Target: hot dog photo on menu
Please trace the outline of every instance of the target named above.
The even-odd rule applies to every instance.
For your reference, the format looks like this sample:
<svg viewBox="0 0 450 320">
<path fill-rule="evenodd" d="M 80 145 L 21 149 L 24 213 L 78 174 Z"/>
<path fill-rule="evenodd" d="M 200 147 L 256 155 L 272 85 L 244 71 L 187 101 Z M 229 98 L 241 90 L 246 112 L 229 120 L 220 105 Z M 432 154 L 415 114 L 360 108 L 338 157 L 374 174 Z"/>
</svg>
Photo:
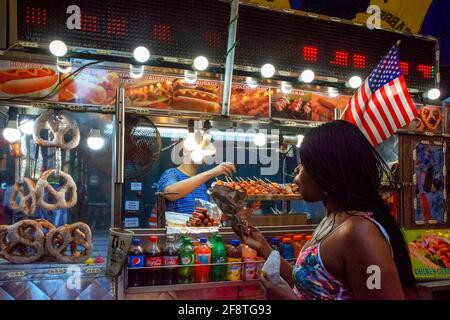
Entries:
<svg viewBox="0 0 450 320">
<path fill-rule="evenodd" d="M 116 72 L 100 69 L 89 68 L 82 71 L 75 77 L 66 78 L 71 74 L 60 73 L 60 76 L 63 81 L 59 93 L 59 101 L 64 102 L 73 102 L 85 104 L 110 104 L 108 105 L 115 104 L 116 90 L 120 85 L 120 78 L 118 73 Z"/>
<path fill-rule="evenodd" d="M 17 97 L 22 96 L 38 98 L 49 94 L 55 87 L 58 83 L 58 72 L 54 66 L 32 63 L 13 61 L 0 61 L 0 96 L 7 97 Z"/>
</svg>

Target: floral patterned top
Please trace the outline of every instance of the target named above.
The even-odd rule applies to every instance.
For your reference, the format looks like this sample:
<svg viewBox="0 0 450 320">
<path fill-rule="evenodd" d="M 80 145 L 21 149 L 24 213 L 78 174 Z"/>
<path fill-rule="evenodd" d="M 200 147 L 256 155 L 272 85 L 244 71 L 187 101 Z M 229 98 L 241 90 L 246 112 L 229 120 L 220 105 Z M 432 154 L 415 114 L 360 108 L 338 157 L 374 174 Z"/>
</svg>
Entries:
<svg viewBox="0 0 450 320">
<path fill-rule="evenodd" d="M 321 242 L 303 249 L 297 258 L 296 263 L 293 269 L 293 277 L 295 284 L 294 291 L 300 299 L 307 300 L 348 300 L 353 298 L 351 290 L 343 284 L 327 271 L 320 257 L 320 246 Z M 361 216 L 375 223 L 385 237 L 389 242 L 389 236 L 385 230 L 377 221 L 373 219 L 371 213 Z M 329 235 L 343 224 L 334 229 Z"/>
</svg>

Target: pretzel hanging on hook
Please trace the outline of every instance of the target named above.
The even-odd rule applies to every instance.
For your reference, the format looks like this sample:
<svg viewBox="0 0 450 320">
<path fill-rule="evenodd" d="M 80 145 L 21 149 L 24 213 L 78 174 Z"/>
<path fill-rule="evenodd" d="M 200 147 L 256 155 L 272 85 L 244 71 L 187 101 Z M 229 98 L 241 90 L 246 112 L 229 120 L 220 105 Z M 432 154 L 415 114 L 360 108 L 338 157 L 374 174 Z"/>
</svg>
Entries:
<svg viewBox="0 0 450 320">
<path fill-rule="evenodd" d="M 21 211 L 24 215 L 28 216 L 33 215 L 37 208 L 36 186 L 34 182 L 28 178 L 24 178 L 23 181 L 17 181 L 12 188 L 9 201 L 10 208 L 15 211 Z"/>
<path fill-rule="evenodd" d="M 78 146 L 80 139 L 80 132 L 76 122 L 70 115 L 69 113 L 62 111 L 57 111 L 50 109 L 41 114 L 36 120 L 33 129 L 33 138 L 35 143 L 43 147 L 52 147 L 61 148 L 67 150 L 75 148 Z M 41 137 L 41 132 L 48 123 L 49 127 L 53 137 L 49 141 Z M 71 140 L 65 142 L 65 136 L 72 131 Z"/>
<path fill-rule="evenodd" d="M 68 174 L 62 171 L 60 173 L 60 177 L 64 179 L 64 181 L 59 190 L 57 192 L 50 184 L 48 179 L 52 174 L 56 174 L 56 169 L 51 169 L 44 172 L 38 181 L 36 185 L 36 192 L 38 201 L 38 205 L 45 210 L 51 211 L 63 208 L 70 208 L 74 206 L 77 202 L 77 188 L 75 183 L 72 177 Z M 54 203 L 50 203 L 45 200 L 45 190 L 53 197 L 55 201 Z M 66 197 L 66 193 L 70 193 L 70 197 L 67 201 Z"/>
</svg>

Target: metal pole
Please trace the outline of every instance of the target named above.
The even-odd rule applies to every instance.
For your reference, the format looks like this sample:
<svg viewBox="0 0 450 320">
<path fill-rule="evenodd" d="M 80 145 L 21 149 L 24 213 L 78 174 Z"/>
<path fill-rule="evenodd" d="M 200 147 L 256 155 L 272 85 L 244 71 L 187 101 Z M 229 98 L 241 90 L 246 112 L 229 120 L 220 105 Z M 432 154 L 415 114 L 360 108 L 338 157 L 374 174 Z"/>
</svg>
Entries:
<svg viewBox="0 0 450 320">
<path fill-rule="evenodd" d="M 122 227 L 122 188 L 124 181 L 124 145 L 125 123 L 125 92 L 124 88 L 118 88 L 116 94 L 116 109 L 115 118 L 113 150 L 114 182 L 113 207 L 113 227 Z"/>
<path fill-rule="evenodd" d="M 230 13 L 230 17 L 228 37 L 228 42 L 227 49 L 225 70 L 224 89 L 222 107 L 221 114 L 227 116 L 229 115 L 230 107 L 229 103 L 231 96 L 231 90 L 233 71 L 235 52 L 236 42 L 237 24 L 238 20 L 239 0 L 230 0 L 231 6 Z"/>
</svg>

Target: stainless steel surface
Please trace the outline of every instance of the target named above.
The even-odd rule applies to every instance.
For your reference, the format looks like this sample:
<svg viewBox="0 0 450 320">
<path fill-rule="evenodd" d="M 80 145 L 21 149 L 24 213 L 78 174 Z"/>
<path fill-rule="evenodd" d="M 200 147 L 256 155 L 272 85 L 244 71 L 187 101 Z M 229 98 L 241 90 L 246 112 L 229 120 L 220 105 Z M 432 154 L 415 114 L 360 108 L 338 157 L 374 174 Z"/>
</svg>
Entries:
<svg viewBox="0 0 450 320">
<path fill-rule="evenodd" d="M 238 287 L 253 286 L 258 285 L 259 279 L 253 279 L 255 280 L 250 280 L 242 281 L 244 280 L 234 281 L 208 282 L 200 283 L 182 284 L 159 286 L 135 287 L 130 287 L 125 290 L 126 293 L 144 293 L 163 292 L 186 291 L 191 290 L 208 289 L 219 288 L 234 287 Z"/>
<path fill-rule="evenodd" d="M 116 117 L 115 147 L 115 157 L 116 161 L 115 170 L 115 183 L 124 184 L 124 146 L 125 124 L 125 88 L 118 88 L 116 98 Z"/>
<path fill-rule="evenodd" d="M 113 279 L 105 276 L 103 272 L 103 267 L 99 266 L 47 264 L 32 264 L 28 265 L 2 265 L 0 271 L 0 300 L 110 300 L 114 299 L 115 293 L 113 283 Z"/>
<path fill-rule="evenodd" d="M 274 236 L 280 234 L 304 232 L 305 233 L 312 233 L 318 225 L 312 224 L 306 225 L 296 225 L 274 226 L 258 226 L 258 230 L 265 236 Z M 166 228 L 153 228 L 151 229 L 130 229 L 135 233 L 135 237 L 145 237 L 154 236 L 165 237 L 166 233 Z M 226 237 L 229 236 L 229 237 L 236 236 L 234 232 L 231 227 L 221 227 L 218 233 Z"/>
<path fill-rule="evenodd" d="M 221 112 L 222 115 L 228 116 L 230 112 L 230 105 L 231 91 L 233 72 L 235 52 L 236 40 L 238 18 L 239 6 L 239 0 L 230 0 L 230 20 L 228 28 L 228 37 L 227 52 L 225 68 L 224 86 L 222 107 Z"/>
</svg>

